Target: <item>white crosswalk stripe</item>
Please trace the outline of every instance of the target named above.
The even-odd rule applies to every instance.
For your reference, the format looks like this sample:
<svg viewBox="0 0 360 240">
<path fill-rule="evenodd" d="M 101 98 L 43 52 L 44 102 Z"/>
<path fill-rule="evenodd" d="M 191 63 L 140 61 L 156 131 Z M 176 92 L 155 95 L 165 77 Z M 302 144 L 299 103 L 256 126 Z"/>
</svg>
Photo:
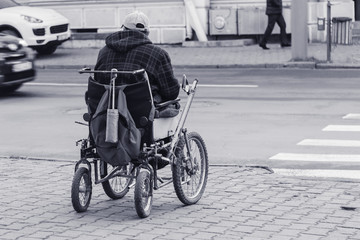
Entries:
<svg viewBox="0 0 360 240">
<path fill-rule="evenodd" d="M 295 176 L 316 177 L 323 177 L 340 178 L 344 178 L 345 175 L 346 177 L 347 178 L 356 179 L 360 179 L 360 171 L 354 170 L 340 170 L 324 169 L 318 170 L 320 169 L 290 169 L 274 168 L 273 170 L 279 174 L 290 176 Z"/>
<path fill-rule="evenodd" d="M 300 142 L 296 145 L 307 146 L 314 146 L 333 147 L 360 147 L 360 141 L 358 140 L 345 140 L 327 139 L 305 139 Z"/>
<path fill-rule="evenodd" d="M 278 174 L 295 176 L 312 177 L 348 178 L 355 179 L 360 179 L 360 170 L 358 170 L 360 165 L 360 154 L 342 154 L 351 151 L 356 152 L 356 148 L 360 146 L 360 140 L 330 139 L 324 138 L 326 139 L 305 139 L 296 144 L 298 146 L 307 146 L 297 153 L 278 153 L 268 159 L 281 164 L 274 164 L 280 166 L 272 169 Z M 341 135 L 354 132 L 360 132 L 360 125 L 347 125 L 329 125 L 322 129 L 323 132 L 330 134 L 330 132 L 340 132 L 345 132 Z M 360 114 L 356 113 L 349 113 L 341 118 L 345 120 L 360 120 Z M 302 166 L 299 168 L 287 168 L 282 167 L 281 161 L 288 164 L 294 163 L 297 166 Z M 333 169 L 336 168 L 340 168 L 337 166 L 348 166 L 344 169 Z M 306 166 L 311 166 L 312 169 L 306 169 Z M 333 151 L 340 151 L 341 153 L 337 154 Z M 330 148 L 331 150 L 331 154 L 327 153 Z"/>
<path fill-rule="evenodd" d="M 360 120 L 360 114 L 354 113 L 350 113 L 346 115 L 342 118 L 345 119 L 349 119 Z"/>
<path fill-rule="evenodd" d="M 360 125 L 330 125 L 326 126 L 323 130 L 324 131 L 336 131 L 353 132 L 359 132 L 360 130 Z"/>
<path fill-rule="evenodd" d="M 356 162 L 360 163 L 360 155 L 340 154 L 312 154 L 292 153 L 279 153 L 270 158 L 270 160 L 291 161 L 303 161 L 322 162 Z"/>
</svg>

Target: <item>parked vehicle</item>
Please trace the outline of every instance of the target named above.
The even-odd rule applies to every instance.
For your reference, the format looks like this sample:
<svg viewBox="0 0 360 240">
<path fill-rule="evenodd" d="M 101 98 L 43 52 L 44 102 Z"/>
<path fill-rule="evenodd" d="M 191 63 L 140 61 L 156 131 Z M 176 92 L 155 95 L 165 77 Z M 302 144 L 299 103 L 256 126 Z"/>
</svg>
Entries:
<svg viewBox="0 0 360 240">
<path fill-rule="evenodd" d="M 0 94 L 12 92 L 16 90 L 25 82 L 34 80 L 36 72 L 35 70 L 34 61 L 35 54 L 33 50 L 26 46 L 26 42 L 22 39 L 13 36 L 0 33 Z"/>
<path fill-rule="evenodd" d="M 69 20 L 54 10 L 27 6 L 23 6 L 12 0 L 0 0 L 0 32 L 15 36 L 24 39 L 28 45 L 40 54 L 51 54 L 55 52 L 58 46 L 72 37 L 69 27 Z"/>
</svg>

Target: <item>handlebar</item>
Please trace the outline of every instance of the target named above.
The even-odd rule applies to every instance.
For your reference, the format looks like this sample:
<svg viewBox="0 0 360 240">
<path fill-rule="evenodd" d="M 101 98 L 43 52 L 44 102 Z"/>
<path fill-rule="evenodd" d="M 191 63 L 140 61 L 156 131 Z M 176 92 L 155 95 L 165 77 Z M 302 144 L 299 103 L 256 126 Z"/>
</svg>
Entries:
<svg viewBox="0 0 360 240">
<path fill-rule="evenodd" d="M 78 71 L 80 74 L 87 73 L 113 73 L 118 74 L 116 73 L 129 74 L 138 74 L 146 72 L 144 71 L 146 70 L 142 69 L 131 71 L 119 71 L 116 69 L 112 69 L 111 71 L 107 70 L 91 70 L 91 68 L 84 68 Z"/>
<path fill-rule="evenodd" d="M 184 73 L 182 81 L 182 88 L 188 95 L 193 92 L 194 92 L 196 88 L 198 83 L 198 79 L 195 79 L 190 87 L 190 85 L 189 84 L 186 76 Z"/>
<path fill-rule="evenodd" d="M 115 75 L 119 73 L 122 74 L 132 74 L 136 75 L 137 74 L 146 73 L 145 70 L 146 69 L 142 69 L 131 71 L 120 71 L 114 68 L 109 71 L 110 70 L 91 70 L 91 68 L 86 67 L 78 71 L 80 74 L 87 73 L 110 73 L 112 74 L 112 78 L 116 78 L 117 76 Z M 196 88 L 198 83 L 198 79 L 195 79 L 190 87 L 186 76 L 184 73 L 182 81 L 182 89 L 188 94 L 189 94 L 195 91 Z"/>
</svg>

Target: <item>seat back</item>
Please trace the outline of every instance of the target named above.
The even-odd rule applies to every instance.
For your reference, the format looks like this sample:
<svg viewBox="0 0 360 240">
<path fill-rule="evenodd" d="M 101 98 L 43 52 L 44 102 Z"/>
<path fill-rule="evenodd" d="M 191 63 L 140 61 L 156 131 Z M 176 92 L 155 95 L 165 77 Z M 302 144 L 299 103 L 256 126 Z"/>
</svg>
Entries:
<svg viewBox="0 0 360 240">
<path fill-rule="evenodd" d="M 142 78 L 137 78 L 138 82 L 125 85 L 124 92 L 126 96 L 127 107 L 134 121 L 136 126 L 142 133 L 142 144 L 144 143 L 151 144 L 153 141 L 153 131 L 152 129 L 155 110 L 150 85 L 145 71 Z M 94 114 L 101 98 L 109 85 L 101 84 L 97 82 L 91 77 L 89 77 L 88 84 L 88 89 L 86 95 L 86 102 L 88 106 L 88 110 L 91 117 Z M 116 88 L 118 90 L 123 85 L 117 85 Z"/>
</svg>

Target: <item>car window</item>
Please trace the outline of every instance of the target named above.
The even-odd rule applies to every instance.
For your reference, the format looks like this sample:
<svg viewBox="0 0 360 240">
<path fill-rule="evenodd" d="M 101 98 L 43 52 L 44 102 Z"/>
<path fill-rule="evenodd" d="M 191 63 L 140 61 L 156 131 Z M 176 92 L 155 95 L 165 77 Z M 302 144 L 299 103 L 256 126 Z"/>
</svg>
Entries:
<svg viewBox="0 0 360 240">
<path fill-rule="evenodd" d="M 5 8 L 18 6 L 21 5 L 11 0 L 0 0 L 0 9 Z"/>
</svg>

